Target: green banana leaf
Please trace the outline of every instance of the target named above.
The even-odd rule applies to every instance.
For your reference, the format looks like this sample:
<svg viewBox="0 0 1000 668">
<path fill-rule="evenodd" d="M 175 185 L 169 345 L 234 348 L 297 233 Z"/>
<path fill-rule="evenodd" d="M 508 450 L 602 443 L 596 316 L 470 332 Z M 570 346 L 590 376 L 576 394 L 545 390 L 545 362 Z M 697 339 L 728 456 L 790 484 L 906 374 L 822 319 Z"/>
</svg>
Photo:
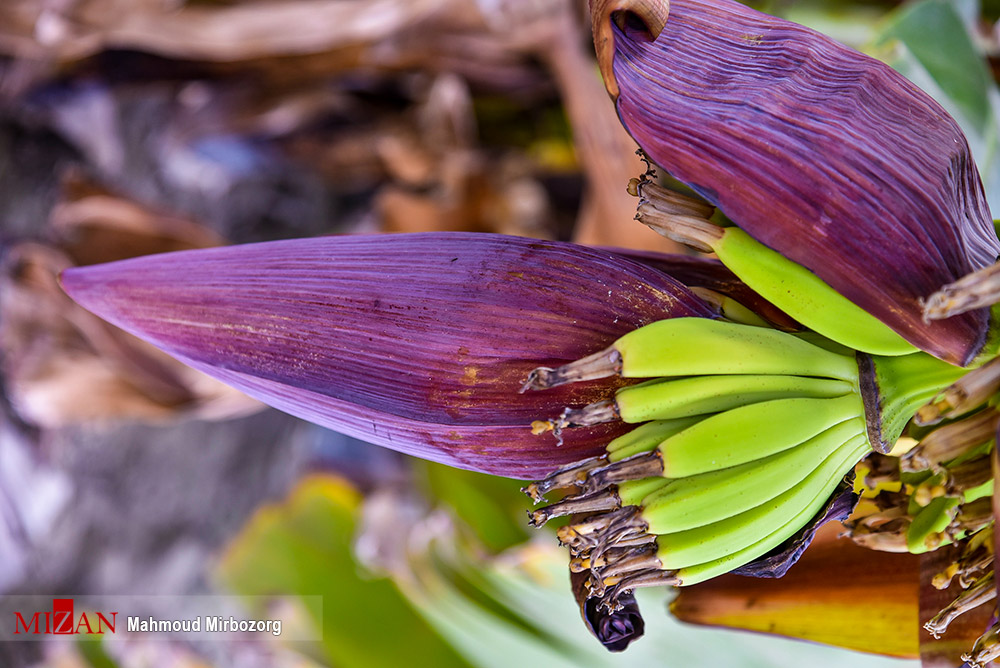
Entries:
<svg viewBox="0 0 1000 668">
<path fill-rule="evenodd" d="M 495 553 L 524 542 L 536 534 L 527 523 L 526 510 L 530 504 L 527 496 L 519 490 L 525 482 L 458 469 L 422 460 L 410 459 L 427 496 L 436 502 L 447 506 L 473 532 L 484 547 Z"/>
<path fill-rule="evenodd" d="M 584 629 L 568 588 L 563 551 L 541 543 L 518 548 L 492 564 L 475 567 L 476 575 L 466 574 L 467 581 L 475 582 L 480 596 L 489 597 L 492 607 L 501 606 L 505 612 L 499 616 L 465 594 L 444 575 L 423 575 L 420 590 L 406 590 L 435 626 L 470 658 L 475 665 L 488 668 L 538 662 L 533 665 L 614 667 L 619 666 L 699 666 L 736 665 L 751 668 L 776 668 L 806 665 L 819 668 L 849 665 L 860 668 L 917 666 L 916 661 L 903 661 L 759 635 L 724 633 L 713 629 L 684 625 L 665 614 L 670 592 L 665 589 L 639 591 L 637 596 L 646 621 L 646 635 L 621 654 L 608 654 Z M 504 642 L 502 653 L 492 642 Z"/>
<path fill-rule="evenodd" d="M 75 648 L 79 653 L 79 658 L 87 666 L 91 668 L 118 668 L 119 664 L 114 661 L 105 650 L 102 642 L 87 642 L 82 641 L 75 643 Z"/>
</svg>

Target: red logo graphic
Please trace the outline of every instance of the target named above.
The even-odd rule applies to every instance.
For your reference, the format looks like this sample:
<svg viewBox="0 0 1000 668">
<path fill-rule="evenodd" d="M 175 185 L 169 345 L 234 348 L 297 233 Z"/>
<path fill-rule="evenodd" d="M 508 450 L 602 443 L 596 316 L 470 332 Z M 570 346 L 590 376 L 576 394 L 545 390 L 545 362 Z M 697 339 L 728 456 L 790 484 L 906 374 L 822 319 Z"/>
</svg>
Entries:
<svg viewBox="0 0 1000 668">
<path fill-rule="evenodd" d="M 78 616 L 74 614 L 74 598 L 58 598 L 53 600 L 52 611 L 36 612 L 26 620 L 21 612 L 14 612 L 15 620 L 15 634 L 80 634 L 103 635 L 106 628 L 109 633 L 115 633 L 116 619 L 118 612 L 109 612 L 111 620 L 102 612 L 91 612 L 89 618 L 87 612 L 81 612 Z"/>
</svg>

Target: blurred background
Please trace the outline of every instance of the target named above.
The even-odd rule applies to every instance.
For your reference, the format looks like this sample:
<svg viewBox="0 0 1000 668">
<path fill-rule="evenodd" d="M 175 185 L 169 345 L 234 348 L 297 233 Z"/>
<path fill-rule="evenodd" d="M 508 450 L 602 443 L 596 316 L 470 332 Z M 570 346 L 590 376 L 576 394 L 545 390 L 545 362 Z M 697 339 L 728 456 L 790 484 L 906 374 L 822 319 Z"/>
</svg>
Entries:
<svg viewBox="0 0 1000 668">
<path fill-rule="evenodd" d="M 285 619 L 322 630 L 322 643 L 297 644 L 267 635 L 236 643 L 180 640 L 0 643 L 0 666 L 397 666 L 412 661 L 438 666 L 583 665 L 902 666 L 908 663 L 820 646 L 683 625 L 667 615 L 668 592 L 640 592 L 648 633 L 623 656 L 610 655 L 586 632 L 569 589 L 565 563 L 550 531 L 529 531 L 519 482 L 448 469 L 348 439 L 265 407 L 185 367 L 73 305 L 60 291 L 55 276 L 66 267 L 181 249 L 328 234 L 469 230 L 676 252 L 676 248 L 635 222 L 625 183 L 643 170 L 599 80 L 583 0 L 1 0 L 0 13 L 0 594 L 234 594 L 266 596 Z M 928 0 L 903 6 L 891 1 L 774 1 L 749 4 L 811 26 L 890 62 L 939 99 L 964 124 L 996 211 L 998 203 L 996 58 L 998 2 Z M 322 613 L 301 597 L 322 595 Z M 11 614 L 0 595 L 0 619 Z"/>
</svg>

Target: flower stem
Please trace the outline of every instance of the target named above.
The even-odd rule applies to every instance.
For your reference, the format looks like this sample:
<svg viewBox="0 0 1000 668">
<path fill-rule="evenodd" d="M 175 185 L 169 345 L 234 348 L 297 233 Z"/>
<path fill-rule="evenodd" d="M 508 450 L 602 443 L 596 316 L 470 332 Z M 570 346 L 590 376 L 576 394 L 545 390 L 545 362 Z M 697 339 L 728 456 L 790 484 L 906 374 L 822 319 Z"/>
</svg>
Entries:
<svg viewBox="0 0 1000 668">
<path fill-rule="evenodd" d="M 869 419 L 869 434 L 872 444 L 879 452 L 888 453 L 917 409 L 966 373 L 966 369 L 955 366 L 924 353 L 915 353 L 908 355 L 894 357 L 884 356 L 871 356 L 867 361 L 859 356 L 859 366 L 869 382 L 862 378 L 862 387 L 867 406 L 878 406 L 878 433 L 872 433 L 873 420 Z"/>
</svg>

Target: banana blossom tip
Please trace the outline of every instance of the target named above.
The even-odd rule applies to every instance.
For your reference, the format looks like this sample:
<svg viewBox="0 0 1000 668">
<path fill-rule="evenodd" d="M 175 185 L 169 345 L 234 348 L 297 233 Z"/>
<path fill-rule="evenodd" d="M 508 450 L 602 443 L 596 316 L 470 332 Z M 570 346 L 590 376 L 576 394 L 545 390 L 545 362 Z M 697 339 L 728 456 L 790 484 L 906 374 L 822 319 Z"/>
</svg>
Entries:
<svg viewBox="0 0 1000 668">
<path fill-rule="evenodd" d="M 182 252 L 66 270 L 60 278 L 65 291 L 82 306 L 198 369 L 284 411 L 363 440 L 458 467 L 524 479 L 541 477 L 557 467 L 602 452 L 605 444 L 623 430 L 617 424 L 567 432 L 559 448 L 551 438 L 532 435 L 531 422 L 564 408 L 607 398 L 620 383 L 612 379 L 576 384 L 545 393 L 519 393 L 531 370 L 540 365 L 556 366 L 605 346 L 626 332 L 658 319 L 686 316 L 715 317 L 714 312 L 679 282 L 659 270 L 605 250 L 593 250 L 571 244 L 483 234 L 429 234 L 317 238 Z"/>
</svg>

